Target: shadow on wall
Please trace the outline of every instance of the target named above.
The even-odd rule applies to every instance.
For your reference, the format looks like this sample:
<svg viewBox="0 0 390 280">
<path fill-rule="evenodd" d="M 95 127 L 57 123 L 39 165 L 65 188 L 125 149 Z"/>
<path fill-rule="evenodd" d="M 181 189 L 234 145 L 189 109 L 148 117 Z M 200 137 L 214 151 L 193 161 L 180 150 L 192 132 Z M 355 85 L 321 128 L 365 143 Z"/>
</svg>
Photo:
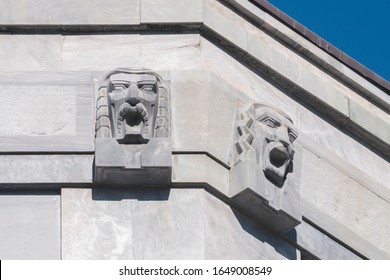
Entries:
<svg viewBox="0 0 390 280">
<path fill-rule="evenodd" d="M 238 211 L 233 208 L 231 209 L 241 226 L 243 230 L 250 234 L 255 238 L 263 243 L 266 243 L 273 247 L 275 250 L 277 252 L 286 258 L 290 260 L 295 260 L 298 258 L 297 253 L 297 249 L 288 243 L 254 222 L 249 218 L 245 216 Z M 294 243 L 296 240 L 296 234 L 294 238 L 291 234 L 290 238 Z"/>
<path fill-rule="evenodd" d="M 124 188 L 116 187 L 108 189 L 109 188 L 96 188 L 92 189 L 92 200 L 97 201 L 119 201 L 127 199 L 131 200 L 144 201 L 168 201 L 170 193 L 170 188 L 158 187 L 142 187 Z"/>
</svg>

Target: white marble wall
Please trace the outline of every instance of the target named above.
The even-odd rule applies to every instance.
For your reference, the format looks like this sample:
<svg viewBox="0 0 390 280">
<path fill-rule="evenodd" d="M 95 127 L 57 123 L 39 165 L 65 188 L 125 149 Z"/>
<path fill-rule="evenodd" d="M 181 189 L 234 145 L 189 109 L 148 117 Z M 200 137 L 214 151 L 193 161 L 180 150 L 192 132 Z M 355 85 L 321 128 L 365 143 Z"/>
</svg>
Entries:
<svg viewBox="0 0 390 280">
<path fill-rule="evenodd" d="M 90 71 L 109 70 L 120 67 L 133 67 L 150 68 L 156 70 L 187 69 L 200 68 L 200 36 L 196 34 L 184 34 L 180 35 L 168 34 L 147 34 L 143 35 L 135 34 L 93 35 L 12 35 L 0 34 L 0 53 L 2 53 L 2 62 L 0 66 L 0 71 L 81 71 L 86 70 Z"/>
<path fill-rule="evenodd" d="M 60 71 L 62 68 L 61 64 L 62 50 L 62 38 L 60 34 L 50 35 L 18 35 L 0 34 L 0 50 L 1 58 L 0 71 Z M 6 9 L 0 9 L 3 12 L 8 10 Z"/>
<path fill-rule="evenodd" d="M 200 71 L 172 71 L 171 76 L 172 113 L 173 139 L 172 147 L 174 151 L 201 152 L 208 153 L 217 158 L 226 164 L 230 164 L 230 153 L 232 148 L 235 120 L 237 116 L 237 106 L 241 98 L 247 101 L 247 98 L 241 96 L 241 94 L 222 79 L 211 72 L 204 70 Z"/>
<path fill-rule="evenodd" d="M 88 155 L 72 154 L 52 155 L 48 154 L 44 155 L 40 154 L 25 154 L 21 155 L 16 154 L 14 155 L 0 155 L 0 185 L 5 186 L 8 184 L 17 184 L 19 185 L 24 184 L 28 185 L 33 184 L 59 184 L 86 183 L 93 183 L 93 165 L 94 157 L 92 154 Z"/>
<path fill-rule="evenodd" d="M 286 259 L 292 259 L 300 257 L 295 248 L 284 241 L 273 236 L 202 189 L 155 189 L 151 188 L 119 189 L 62 189 L 62 259 L 69 259 Z"/>
<path fill-rule="evenodd" d="M 297 244 L 309 252 L 313 255 L 322 260 L 361 260 L 362 258 L 357 255 L 349 250 L 329 236 L 327 236 L 311 225 L 304 221 L 295 228 L 295 232 L 290 232 L 289 236 L 292 240 L 296 240 Z"/>
<path fill-rule="evenodd" d="M 386 259 L 390 258 L 390 244 L 388 234 L 390 230 L 390 202 L 388 198 L 379 196 L 377 193 L 371 190 L 332 165 L 333 164 L 305 149 L 303 149 L 302 160 L 302 166 L 300 172 L 300 185 L 303 208 L 303 215 L 311 220 L 326 231 L 331 233 L 337 238 L 344 242 L 348 245 L 370 258 L 379 259 L 383 258 Z"/>
<path fill-rule="evenodd" d="M 101 0 L 86 0 L 82 1 L 72 0 L 63 1 L 53 0 L 25 0 L 7 1 L 0 1 L 0 24 L 12 25 L 13 24 L 78 24 L 134 24 L 139 23 L 140 19 L 139 12 L 139 0 L 113 0 L 109 1 Z"/>
<path fill-rule="evenodd" d="M 164 23 L 172 23 L 176 22 L 187 23 L 201 23 L 203 20 L 203 0 L 183 0 L 179 1 L 173 0 L 141 0 L 141 22 L 144 23 L 151 24 L 155 23 L 159 24 Z"/>
<path fill-rule="evenodd" d="M 36 191 L 32 192 L 20 192 L 0 191 L 0 259 L 5 260 L 20 259 L 24 260 L 29 259 L 60 259 L 60 254 L 61 250 L 60 245 L 60 196 L 55 192 Z"/>
<path fill-rule="evenodd" d="M 80 72 L 76 73 L 72 72 L 0 72 L 0 96 L 3 101 L 3 105 L 0 111 L 0 117 L 2 124 L 0 128 L 0 138 L 2 143 L 0 151 L 5 152 L 34 152 L 38 151 L 49 152 L 94 152 L 94 104 L 93 79 L 92 73 Z"/>
<path fill-rule="evenodd" d="M 135 67 L 148 68 L 156 70 L 187 69 L 196 68 L 200 68 L 200 51 L 199 44 L 200 36 L 196 34 L 172 35 L 164 35 L 152 34 L 148 35 L 130 34 L 128 35 L 95 35 L 73 36 L 63 36 L 62 49 L 62 66 L 64 70 L 109 70 L 119 67 Z"/>
</svg>

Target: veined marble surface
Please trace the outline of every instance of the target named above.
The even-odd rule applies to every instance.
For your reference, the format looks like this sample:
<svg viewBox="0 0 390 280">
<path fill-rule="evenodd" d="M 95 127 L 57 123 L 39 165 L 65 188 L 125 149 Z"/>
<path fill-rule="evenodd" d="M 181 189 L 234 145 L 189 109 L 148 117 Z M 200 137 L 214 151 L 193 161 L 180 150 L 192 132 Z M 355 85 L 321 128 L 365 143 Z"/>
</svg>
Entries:
<svg viewBox="0 0 390 280">
<path fill-rule="evenodd" d="M 205 259 L 285 259 L 299 259 L 299 252 L 291 245 L 263 229 L 248 218 L 211 195 L 205 192 L 203 205 L 205 216 L 204 222 L 205 246 Z"/>
<path fill-rule="evenodd" d="M 322 228 L 350 246 L 370 258 L 388 258 L 390 255 L 390 245 L 388 232 L 390 232 L 390 202 L 365 187 L 330 164 L 303 148 L 302 167 L 300 171 L 300 186 L 302 202 L 305 205 L 303 214 L 310 219 L 315 218 L 315 222 Z M 337 222 L 327 223 L 326 217 L 331 217 L 332 220 Z M 372 253 L 370 248 L 376 248 L 377 252 Z M 337 228 L 336 224 L 343 225 Z M 348 229 L 343 231 L 342 227 Z M 366 248 L 364 243 L 367 243 Z M 353 234 L 346 234 L 350 232 Z"/>
<path fill-rule="evenodd" d="M 109 1 L 101 0 L 86 0 L 82 1 L 72 0 L 63 1 L 59 0 L 18 0 L 16 1 L 0 1 L 0 24 L 90 24 L 139 24 L 140 19 L 139 0 L 113 0 Z"/>
<path fill-rule="evenodd" d="M 200 35 L 196 34 L 184 34 L 180 35 L 162 34 L 147 34 L 143 35 L 135 34 L 128 34 L 126 35 L 94 35 L 72 36 L 63 36 L 62 62 L 64 70 L 107 70 L 120 67 L 133 67 L 148 68 L 156 70 L 187 69 L 200 68 L 200 49 L 199 45 Z"/>
<path fill-rule="evenodd" d="M 8 136 L 12 135 L 17 136 L 24 136 L 28 135 L 35 136 L 68 135 L 76 133 L 76 120 L 77 116 L 74 111 L 77 101 L 77 89 L 75 86 L 35 85 L 0 85 L 0 96 L 4 99 L 11 99 L 5 101 L 8 106 L 4 106 L 0 111 L 0 118 L 7 124 L 0 126 L 0 135 Z M 61 95 L 61 102 L 57 101 Z M 45 110 L 48 114 L 42 114 Z"/>
<path fill-rule="evenodd" d="M 165 23 L 180 22 L 199 23 L 203 21 L 203 0 L 182 0 L 178 1 L 174 0 L 140 0 L 141 7 L 141 23 L 158 23 L 167 22 Z"/>
<path fill-rule="evenodd" d="M 73 183 L 92 183 L 93 179 L 93 165 L 94 155 L 74 155 L 70 154 L 56 155 L 43 155 L 37 154 L 23 155 L 19 155 L 0 155 L 0 184 L 6 187 L 4 184 L 21 184 L 54 183 L 62 183 L 66 184 Z"/>
<path fill-rule="evenodd" d="M 297 244 L 301 246 L 314 255 L 322 260 L 361 260 L 361 258 L 338 243 L 328 236 L 324 234 L 317 229 L 305 222 L 303 222 L 297 226 L 292 234 L 296 240 Z"/>
<path fill-rule="evenodd" d="M 52 35 L 20 35 L 0 34 L 0 52 L 1 56 L 0 71 L 62 71 L 62 66 L 61 55 L 62 49 L 62 39 L 60 34 Z M 5 12 L 10 15 L 9 10 L 6 8 L 0 11 Z"/>
<path fill-rule="evenodd" d="M 171 78 L 172 110 L 173 142 L 173 151 L 207 152 L 227 164 L 229 163 L 233 137 L 235 120 L 237 115 L 237 105 L 239 102 L 239 94 L 236 90 L 223 80 L 211 72 L 205 71 L 172 71 Z"/>
<path fill-rule="evenodd" d="M 0 71 L 78 71 L 87 70 L 91 71 L 108 70 L 120 67 L 135 67 L 148 68 L 156 70 L 187 69 L 200 68 L 200 34 L 194 34 L 139 34 L 78 35 L 0 35 L 0 53 L 3 53 Z"/>
<path fill-rule="evenodd" d="M 0 259 L 5 260 L 11 260 L 15 259 L 28 260 L 39 259 L 43 260 L 60 259 L 60 235 L 60 197 L 58 193 L 41 191 L 27 192 L 21 191 L 17 192 L 5 191 L 0 191 Z"/>
<path fill-rule="evenodd" d="M 274 237 L 252 222 L 234 211 L 228 206 L 202 189 L 166 189 L 162 188 L 110 189 L 63 189 L 62 190 L 62 259 L 252 259 L 256 258 L 271 259 L 297 258 L 296 249 L 279 239 Z"/>
<path fill-rule="evenodd" d="M 18 152 L 37 151 L 53 151 L 57 152 L 74 151 L 90 152 L 94 150 L 94 98 L 92 73 L 80 72 L 0 72 L 0 96 L 6 105 L 0 112 L 2 123 L 0 130 L 0 138 L 2 143 L 0 151 Z"/>
</svg>

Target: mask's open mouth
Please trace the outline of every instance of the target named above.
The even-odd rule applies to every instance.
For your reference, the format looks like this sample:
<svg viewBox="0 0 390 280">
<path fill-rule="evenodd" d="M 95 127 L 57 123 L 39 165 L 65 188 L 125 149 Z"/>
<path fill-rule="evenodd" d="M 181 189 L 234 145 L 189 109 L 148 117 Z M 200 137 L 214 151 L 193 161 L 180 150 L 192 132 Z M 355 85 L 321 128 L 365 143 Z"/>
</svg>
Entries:
<svg viewBox="0 0 390 280">
<path fill-rule="evenodd" d="M 287 150 L 283 147 L 276 147 L 272 149 L 269 154 L 269 160 L 271 164 L 278 168 L 284 165 L 289 158 L 289 156 Z"/>
<path fill-rule="evenodd" d="M 144 126 L 148 126 L 148 115 L 147 110 L 143 104 L 142 103 L 138 103 L 134 106 L 132 106 L 128 103 L 123 103 L 125 104 L 122 104 L 119 111 L 118 122 L 118 130 L 120 131 L 122 127 L 124 120 L 125 120 L 126 125 L 130 126 L 131 127 L 136 127 L 142 124 L 144 124 Z"/>
<path fill-rule="evenodd" d="M 133 106 L 126 102 L 120 106 L 119 111 L 117 122 L 117 127 L 118 135 L 117 139 L 119 143 L 132 144 L 138 144 L 147 143 L 149 140 L 148 136 L 149 132 L 149 122 L 148 113 L 146 107 L 142 103 L 138 103 L 134 106 Z"/>
</svg>

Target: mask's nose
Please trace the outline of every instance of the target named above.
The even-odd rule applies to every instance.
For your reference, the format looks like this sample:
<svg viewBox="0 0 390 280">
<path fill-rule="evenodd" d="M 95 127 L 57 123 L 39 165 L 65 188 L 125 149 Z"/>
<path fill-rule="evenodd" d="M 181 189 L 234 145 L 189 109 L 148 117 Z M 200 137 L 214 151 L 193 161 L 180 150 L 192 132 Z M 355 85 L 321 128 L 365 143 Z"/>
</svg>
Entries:
<svg viewBox="0 0 390 280">
<path fill-rule="evenodd" d="M 140 102 L 139 90 L 137 85 L 135 84 L 131 84 L 129 88 L 128 88 L 126 93 L 127 97 L 127 99 L 126 101 L 132 106 L 134 106 Z"/>
<path fill-rule="evenodd" d="M 287 150 L 290 145 L 290 142 L 288 134 L 288 132 L 287 128 L 283 127 L 281 127 L 277 130 L 276 135 L 276 140 L 283 144 L 283 145 Z"/>
</svg>

